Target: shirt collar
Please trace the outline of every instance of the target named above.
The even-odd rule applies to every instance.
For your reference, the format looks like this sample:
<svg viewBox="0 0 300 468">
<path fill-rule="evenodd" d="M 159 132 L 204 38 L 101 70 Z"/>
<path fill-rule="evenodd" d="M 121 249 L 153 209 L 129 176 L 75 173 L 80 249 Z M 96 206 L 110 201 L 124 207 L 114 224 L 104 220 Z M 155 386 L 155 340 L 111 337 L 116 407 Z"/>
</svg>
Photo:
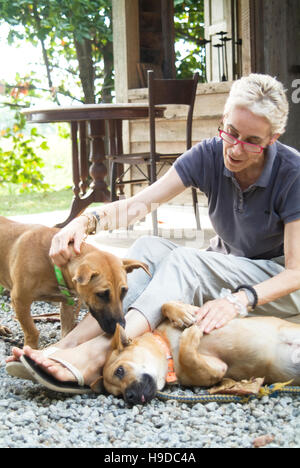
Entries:
<svg viewBox="0 0 300 468">
<path fill-rule="evenodd" d="M 276 142 L 271 145 L 268 146 L 266 153 L 266 160 L 264 168 L 259 178 L 252 186 L 262 187 L 264 188 L 268 186 L 271 177 L 274 161 L 277 153 L 277 149 L 278 143 Z M 229 170 L 224 166 L 224 169 L 223 174 L 226 176 L 231 178 L 235 180 L 234 174 L 233 172 Z"/>
</svg>

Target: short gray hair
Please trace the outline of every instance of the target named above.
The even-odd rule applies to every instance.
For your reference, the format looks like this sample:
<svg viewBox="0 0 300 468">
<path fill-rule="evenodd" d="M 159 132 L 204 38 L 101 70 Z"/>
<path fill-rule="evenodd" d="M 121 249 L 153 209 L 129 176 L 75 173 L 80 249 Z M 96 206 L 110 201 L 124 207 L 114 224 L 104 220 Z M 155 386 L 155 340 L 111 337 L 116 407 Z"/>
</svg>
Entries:
<svg viewBox="0 0 300 468">
<path fill-rule="evenodd" d="M 282 134 L 285 132 L 288 118 L 289 106 L 286 95 L 286 91 L 281 83 L 275 78 L 271 76 L 262 74 L 250 74 L 249 76 L 243 77 L 235 82 L 232 87 L 224 109 L 225 117 L 232 108 L 237 107 L 247 108 L 251 112 L 256 115 L 264 117 L 270 122 L 272 135 L 277 133 Z"/>
</svg>

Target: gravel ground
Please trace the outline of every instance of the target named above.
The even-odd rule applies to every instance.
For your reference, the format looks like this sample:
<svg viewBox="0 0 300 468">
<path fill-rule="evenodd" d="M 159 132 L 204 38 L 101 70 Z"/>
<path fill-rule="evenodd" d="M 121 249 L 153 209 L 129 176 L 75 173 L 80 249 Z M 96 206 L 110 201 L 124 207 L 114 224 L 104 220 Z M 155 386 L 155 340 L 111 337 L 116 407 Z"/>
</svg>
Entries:
<svg viewBox="0 0 300 468">
<path fill-rule="evenodd" d="M 65 448 L 80 447 L 91 448 L 95 447 L 116 448 L 126 447 L 165 448 L 252 448 L 254 438 L 268 434 L 274 436 L 274 440 L 266 447 L 300 447 L 300 396 L 265 397 L 245 404 L 233 403 L 227 404 L 214 403 L 188 405 L 180 402 L 164 402 L 156 399 L 146 406 L 126 407 L 123 400 L 111 396 L 101 395 L 68 396 L 48 391 L 41 386 L 28 381 L 13 378 L 7 375 L 5 369 L 5 356 L 10 354 L 11 344 L 0 340 L 0 448 Z M 8 298 L 0 297 L 0 323 L 9 327 L 13 332 L 13 338 L 22 342 L 22 334 L 19 324 L 13 320 Z M 58 341 L 60 333 L 59 323 L 38 323 L 38 327 L 41 331 L 41 346 Z M 50 304 L 36 303 L 33 308 L 33 313 L 44 313 L 59 310 Z M 188 394 L 193 394 L 192 390 L 184 390 Z M 179 392 L 176 387 L 173 392 Z"/>
</svg>

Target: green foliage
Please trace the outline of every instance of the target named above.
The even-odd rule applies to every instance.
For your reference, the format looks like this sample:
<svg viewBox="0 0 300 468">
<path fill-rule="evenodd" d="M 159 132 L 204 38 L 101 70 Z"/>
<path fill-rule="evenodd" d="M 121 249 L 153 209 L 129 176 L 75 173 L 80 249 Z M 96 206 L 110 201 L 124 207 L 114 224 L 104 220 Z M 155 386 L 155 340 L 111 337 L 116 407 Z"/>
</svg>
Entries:
<svg viewBox="0 0 300 468">
<path fill-rule="evenodd" d="M 22 80 L 18 75 L 16 81 L 18 84 L 14 87 L 5 86 L 4 92 L 5 106 L 10 106 L 14 111 L 14 119 L 12 124 L 1 130 L 0 134 L 2 138 L 7 139 L 9 149 L 3 149 L 0 145 L 0 187 L 12 183 L 17 185 L 20 193 L 25 192 L 45 190 L 51 187 L 43 182 L 44 177 L 41 170 L 44 164 L 42 160 L 36 153 L 35 147 L 37 146 L 43 150 L 47 150 L 48 146 L 46 141 L 43 136 L 39 134 L 36 128 L 32 126 L 29 136 L 26 130 L 26 119 L 21 112 L 22 107 L 28 105 L 28 100 L 35 95 L 28 77 Z"/>
<path fill-rule="evenodd" d="M 113 86 L 112 53 L 111 1 L 106 0 L 0 0 L 0 18 L 11 26 L 8 38 L 10 43 L 25 39 L 36 45 L 40 42 L 43 52 L 43 57 L 46 68 L 49 87 L 53 92 L 56 102 L 59 103 L 59 93 L 78 99 L 75 93 L 71 92 L 72 87 L 81 87 L 81 101 L 86 102 L 95 102 L 103 99 L 103 94 L 108 101 Z M 53 86 L 52 75 L 53 70 L 61 67 L 60 59 L 63 55 L 67 64 L 64 71 L 64 76 L 57 86 Z"/>
<path fill-rule="evenodd" d="M 6 22 L 11 27 L 7 39 L 10 44 L 16 45 L 25 39 L 36 46 L 41 45 L 48 85 L 47 95 L 58 104 L 62 95 L 84 102 L 110 101 L 113 84 L 112 32 L 111 27 L 111 0 L 0 0 L 0 22 Z M 38 97 L 37 92 L 39 85 L 37 81 L 27 77 L 23 80 L 18 75 L 14 84 L 6 84 L 2 106 L 14 109 L 14 122 L 1 130 L 1 137 L 7 141 L 0 148 L 0 187 L 6 184 L 15 184 L 21 192 L 49 189 L 48 185 L 44 183 L 41 169 L 44 165 L 42 160 L 36 153 L 36 148 L 47 149 L 47 142 L 34 127 L 26 131 L 26 121 L 20 111 L 24 107 L 32 106 L 34 97 Z M 59 135 L 67 139 L 70 133 L 62 125 Z M 56 84 L 53 80 L 53 71 L 63 69 Z"/>
<path fill-rule="evenodd" d="M 186 46 L 186 52 L 183 57 L 180 51 L 176 51 L 176 57 L 177 61 L 176 66 L 178 76 L 184 78 L 188 77 L 197 70 L 200 74 L 200 81 L 205 82 L 206 80 L 205 61 L 205 45 L 203 45 L 204 33 L 204 0 L 174 0 L 175 22 L 175 38 L 176 42 L 180 42 Z"/>
<path fill-rule="evenodd" d="M 7 41 L 14 43 L 25 39 L 36 45 L 41 43 L 49 88 L 57 104 L 60 104 L 60 94 L 86 103 L 110 101 L 113 85 L 112 20 L 112 0 L 0 0 L 0 19 L 11 26 Z M 189 76 L 196 70 L 200 71 L 202 81 L 206 81 L 205 70 L 205 47 L 202 43 L 204 36 L 204 0 L 174 0 L 176 41 L 184 42 L 187 47 L 183 57 L 180 51 L 177 52 L 177 73 L 179 77 Z M 53 70 L 64 68 L 58 83 L 53 84 Z M 64 57 L 66 65 L 61 65 L 61 57 Z"/>
</svg>

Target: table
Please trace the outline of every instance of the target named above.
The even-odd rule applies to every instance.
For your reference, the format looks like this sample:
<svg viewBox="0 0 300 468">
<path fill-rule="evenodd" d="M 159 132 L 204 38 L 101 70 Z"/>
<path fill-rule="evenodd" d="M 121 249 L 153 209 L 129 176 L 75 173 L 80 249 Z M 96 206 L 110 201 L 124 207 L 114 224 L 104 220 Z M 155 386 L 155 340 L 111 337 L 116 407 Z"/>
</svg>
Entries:
<svg viewBox="0 0 300 468">
<path fill-rule="evenodd" d="M 70 122 L 71 128 L 72 154 L 73 198 L 69 215 L 65 221 L 56 226 L 63 227 L 82 212 L 89 204 L 97 202 L 109 202 L 111 198 L 105 179 L 107 172 L 105 164 L 105 137 L 107 132 L 110 155 L 118 155 L 123 153 L 122 142 L 122 121 L 148 118 L 148 105 L 137 103 L 123 103 L 119 104 L 96 104 L 67 107 L 56 107 L 45 109 L 30 108 L 22 111 L 30 123 Z M 156 107 L 156 117 L 163 117 L 165 107 Z M 92 183 L 88 184 L 88 175 L 91 175 Z M 88 156 L 87 145 L 90 140 L 90 150 Z M 89 168 L 89 159 L 91 163 Z"/>
</svg>

